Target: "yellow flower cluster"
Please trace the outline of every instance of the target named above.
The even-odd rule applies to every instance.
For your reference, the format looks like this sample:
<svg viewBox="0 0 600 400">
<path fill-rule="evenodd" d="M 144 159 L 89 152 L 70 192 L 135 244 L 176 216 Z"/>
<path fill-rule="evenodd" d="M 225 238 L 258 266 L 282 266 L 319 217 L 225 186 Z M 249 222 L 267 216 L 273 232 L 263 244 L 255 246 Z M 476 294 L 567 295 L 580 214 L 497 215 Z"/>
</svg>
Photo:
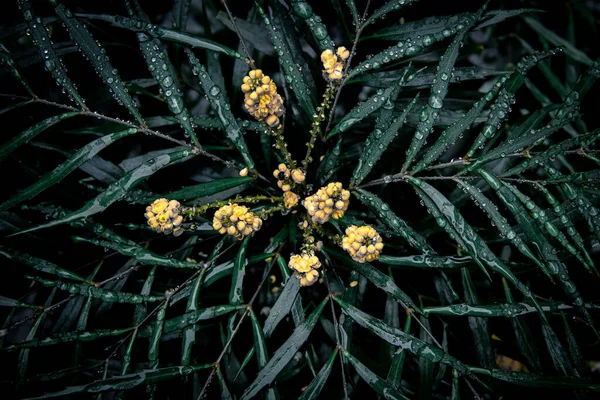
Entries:
<svg viewBox="0 0 600 400">
<path fill-rule="evenodd" d="M 245 94 L 245 109 L 258 120 L 266 122 L 270 127 L 277 127 L 280 123 L 279 118 L 283 115 L 284 111 L 283 100 L 277 92 L 276 84 L 260 70 L 258 69 L 249 71 L 248 75 L 243 78 L 243 83 L 240 88 Z"/>
<path fill-rule="evenodd" d="M 345 47 L 342 46 L 337 49 L 337 56 L 329 49 L 325 50 L 321 55 L 321 60 L 323 64 L 324 70 L 328 75 L 330 80 L 338 80 L 342 78 L 344 65 L 344 61 L 348 58 L 350 53 Z"/>
<path fill-rule="evenodd" d="M 331 183 L 326 186 L 321 188 L 314 194 L 304 199 L 303 204 L 314 223 L 324 223 L 328 221 L 330 217 L 337 219 L 341 218 L 343 216 L 349 205 L 350 191 L 343 189 L 342 185 L 339 181 L 335 183 Z"/>
<path fill-rule="evenodd" d="M 283 196 L 285 208 L 291 208 L 297 205 L 298 201 L 299 203 L 300 196 L 299 196 L 293 192 L 289 191 L 286 191 Z"/>
<path fill-rule="evenodd" d="M 273 171 L 273 175 L 277 180 L 277 184 L 284 192 L 288 192 L 291 188 L 291 180 L 298 184 L 302 183 L 305 179 L 305 175 L 303 171 L 297 168 L 290 171 L 288 167 L 284 163 L 279 164 L 277 169 Z"/>
<path fill-rule="evenodd" d="M 277 169 L 273 171 L 273 176 L 277 179 L 277 183 L 278 187 L 282 189 L 284 192 L 288 192 L 291 188 L 289 180 L 292 173 L 284 163 L 279 164 Z"/>
<path fill-rule="evenodd" d="M 383 248 L 382 238 L 372 226 L 363 226 L 359 227 L 355 226 L 350 226 L 345 231 L 346 235 L 342 239 L 342 248 L 348 252 L 354 261 L 361 263 L 374 261 L 378 259 Z"/>
<path fill-rule="evenodd" d="M 235 237 L 240 240 L 244 237 L 247 236 L 260 229 L 262 225 L 262 220 L 253 213 L 248 211 L 247 207 L 239 205 L 226 205 L 216 211 L 213 220 L 213 228 L 223 234 L 228 234 Z"/>
<path fill-rule="evenodd" d="M 303 286 L 310 286 L 318 280 L 319 274 L 317 269 L 321 267 L 321 264 L 317 256 L 312 253 L 302 253 L 304 254 L 291 256 L 289 263 L 289 267 L 295 271 L 295 275 L 300 279 L 300 284 Z"/>
<path fill-rule="evenodd" d="M 165 198 L 161 198 L 154 201 L 151 205 L 147 206 L 145 216 L 148 221 L 148 225 L 157 232 L 161 232 L 165 234 L 173 233 L 174 236 L 179 236 L 183 231 L 181 227 L 183 220 L 183 216 L 179 215 L 181 208 L 180 203 L 174 199 L 170 201 Z"/>
</svg>

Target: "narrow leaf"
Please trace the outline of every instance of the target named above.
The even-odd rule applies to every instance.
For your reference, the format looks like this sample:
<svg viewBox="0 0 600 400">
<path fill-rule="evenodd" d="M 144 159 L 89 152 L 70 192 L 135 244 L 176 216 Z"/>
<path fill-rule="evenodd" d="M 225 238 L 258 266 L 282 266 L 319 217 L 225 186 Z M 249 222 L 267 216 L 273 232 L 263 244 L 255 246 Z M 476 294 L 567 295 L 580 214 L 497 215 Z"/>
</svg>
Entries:
<svg viewBox="0 0 600 400">
<path fill-rule="evenodd" d="M 122 199 L 127 193 L 130 190 L 162 168 L 194 154 L 189 150 L 183 150 L 156 157 L 146 162 L 139 167 L 131 171 L 116 182 L 112 184 L 95 198 L 87 203 L 78 210 L 52 222 L 45 224 L 19 232 L 18 234 L 25 233 L 66 223 L 85 218 L 103 211 L 116 201 Z"/>
<path fill-rule="evenodd" d="M 83 98 L 79 94 L 73 83 L 67 74 L 66 69 L 61 59 L 55 49 L 47 28 L 40 17 L 36 17 L 32 9 L 30 0 L 19 0 L 18 3 L 27 25 L 27 28 L 31 35 L 33 44 L 35 45 L 44 61 L 44 69 L 51 74 L 57 84 L 68 94 L 70 99 L 77 103 L 84 110 L 88 109 Z"/>
<path fill-rule="evenodd" d="M 325 298 L 311 314 L 304 323 L 297 327 L 294 331 L 280 348 L 276 350 L 272 357 L 264 368 L 260 370 L 257 377 L 251 385 L 247 387 L 240 400 L 247 400 L 254 397 L 263 388 L 273 382 L 281 371 L 291 360 L 299 349 L 307 339 L 318 320 L 325 306 L 329 299 Z"/>
<path fill-rule="evenodd" d="M 242 130 L 239 126 L 231 111 L 231 107 L 220 89 L 206 71 L 206 67 L 200 63 L 190 49 L 185 50 L 192 65 L 194 74 L 198 76 L 200 83 L 209 99 L 211 106 L 217 114 L 222 125 L 222 130 L 224 130 L 228 138 L 236 147 L 242 156 L 247 167 L 250 169 L 254 169 L 254 162 L 250 154 L 243 136 Z"/>
<path fill-rule="evenodd" d="M 322 390 L 325 385 L 330 374 L 336 358 L 338 354 L 338 348 L 336 347 L 329 358 L 318 373 L 311 382 L 306 388 L 302 395 L 298 397 L 298 400 L 305 400 L 316 399 L 320 394 Z"/>
<path fill-rule="evenodd" d="M 71 37 L 85 55 L 103 81 L 110 89 L 115 99 L 126 107 L 134 118 L 144 127 L 145 123 L 139 111 L 136 104 L 128 92 L 116 69 L 112 65 L 109 58 L 99 43 L 89 32 L 85 26 L 80 23 L 66 7 L 55 0 L 49 0 L 54 7 L 56 13 L 69 33 Z"/>
<path fill-rule="evenodd" d="M 62 121 L 82 114 L 79 112 L 69 112 L 51 117 L 37 123 L 24 131 L 0 147 L 0 160 L 2 159 L 12 152 L 21 145 L 28 142 L 40 133 Z"/>
<path fill-rule="evenodd" d="M 80 167 L 86 162 L 95 157 L 95 155 L 109 145 L 121 139 L 139 132 L 134 127 L 126 130 L 107 135 L 93 141 L 79 150 L 66 161 L 47 174 L 34 184 L 16 194 L 0 205 L 0 211 L 6 210 L 21 202 L 32 198 L 49 187 L 59 182 L 76 169 Z"/>
<path fill-rule="evenodd" d="M 450 77 L 463 42 L 464 38 L 476 21 L 478 21 L 487 5 L 487 2 L 474 16 L 469 18 L 468 22 L 461 28 L 444 54 L 440 59 L 435 79 L 431 89 L 430 96 L 428 102 L 423 108 L 420 113 L 417 128 L 411 144 L 407 152 L 407 156 L 401 171 L 406 171 L 417 155 L 423 146 L 439 114 L 437 111 L 443 107 L 444 100 L 448 92 L 448 81 Z"/>
<path fill-rule="evenodd" d="M 348 359 L 362 379 L 374 390 L 385 399 L 402 400 L 408 400 L 408 397 L 405 396 L 392 385 L 379 377 L 370 370 L 363 364 L 351 355 L 348 351 L 344 350 L 344 356 Z"/>
<path fill-rule="evenodd" d="M 375 195 L 360 188 L 354 195 L 360 201 L 364 204 L 378 217 L 396 233 L 408 241 L 411 246 L 417 250 L 425 253 L 433 251 L 424 238 L 404 221 L 397 216 L 390 208 L 388 204 Z"/>
<path fill-rule="evenodd" d="M 289 44 L 283 34 L 273 23 L 264 11 L 261 6 L 257 4 L 256 7 L 265 24 L 274 47 L 278 50 L 278 54 L 279 62 L 284 73 L 286 80 L 291 86 L 300 106 L 307 116 L 311 117 L 315 112 L 314 97 L 309 88 L 305 75 L 307 72 L 301 71 L 298 65 L 299 60 L 295 60 L 292 54 Z"/>
<path fill-rule="evenodd" d="M 394 139 L 398 136 L 398 132 L 402 127 L 406 120 L 407 115 L 410 113 L 417 101 L 416 96 L 404 110 L 400 116 L 396 117 L 387 129 L 383 132 L 376 130 L 367 138 L 364 144 L 364 149 L 359 159 L 352 176 L 351 181 L 351 185 L 355 185 L 360 184 L 373 168 L 386 149 L 388 149 Z"/>
</svg>

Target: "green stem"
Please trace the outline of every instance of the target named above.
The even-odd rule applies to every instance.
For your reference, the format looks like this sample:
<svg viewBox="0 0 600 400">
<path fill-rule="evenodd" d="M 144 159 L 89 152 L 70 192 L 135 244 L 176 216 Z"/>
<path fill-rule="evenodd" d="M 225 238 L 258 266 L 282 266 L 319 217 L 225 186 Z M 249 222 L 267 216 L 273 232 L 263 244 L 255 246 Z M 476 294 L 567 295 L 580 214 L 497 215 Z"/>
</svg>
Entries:
<svg viewBox="0 0 600 400">
<path fill-rule="evenodd" d="M 325 120 L 326 116 L 326 110 L 330 108 L 332 103 L 335 92 L 333 85 L 328 85 L 323 95 L 323 100 L 319 107 L 317 107 L 316 112 L 313 116 L 314 119 L 312 124 L 312 128 L 310 132 L 310 139 L 307 145 L 307 150 L 305 158 L 302 164 L 302 168 L 305 172 L 308 168 L 308 164 L 312 161 L 311 153 L 315 143 L 317 136 L 322 133 L 321 130 L 321 123 Z"/>
</svg>

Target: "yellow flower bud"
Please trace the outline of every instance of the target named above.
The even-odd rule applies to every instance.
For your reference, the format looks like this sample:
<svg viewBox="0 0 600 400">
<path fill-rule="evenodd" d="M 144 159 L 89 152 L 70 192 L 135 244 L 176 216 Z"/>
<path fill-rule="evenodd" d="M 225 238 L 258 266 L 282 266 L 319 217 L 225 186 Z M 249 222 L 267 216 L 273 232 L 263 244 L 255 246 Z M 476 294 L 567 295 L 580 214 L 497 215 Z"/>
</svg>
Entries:
<svg viewBox="0 0 600 400">
<path fill-rule="evenodd" d="M 243 169 L 239 172 L 239 176 L 244 177 L 248 175 L 248 168 L 245 168 Z"/>
<path fill-rule="evenodd" d="M 286 208 L 291 208 L 295 206 L 298 202 L 300 198 L 298 195 L 290 191 L 286 191 L 283 196 L 284 200 L 284 204 Z"/>
<path fill-rule="evenodd" d="M 151 205 L 146 207 L 146 212 L 144 215 L 148 221 L 148 225 L 154 230 L 166 234 L 175 233 L 174 228 L 177 228 L 178 233 L 181 229 L 181 225 L 183 221 L 183 216 L 179 215 L 181 208 L 180 203 L 175 200 L 168 201 L 166 198 L 156 199 Z"/>
<path fill-rule="evenodd" d="M 342 248 L 347 251 L 354 261 L 361 263 L 374 261 L 378 259 L 383 248 L 382 238 L 380 236 L 371 226 L 363 226 L 359 227 L 355 226 L 350 226 L 345 230 L 345 235 L 342 239 Z"/>
<path fill-rule="evenodd" d="M 305 178 L 305 175 L 303 171 L 299 169 L 295 169 L 291 171 L 292 180 L 293 179 L 295 183 L 300 183 L 304 182 Z"/>
<path fill-rule="evenodd" d="M 345 60 L 349 57 L 350 53 L 349 52 L 344 46 L 340 46 L 337 50 L 337 55 L 344 60 Z"/>
</svg>

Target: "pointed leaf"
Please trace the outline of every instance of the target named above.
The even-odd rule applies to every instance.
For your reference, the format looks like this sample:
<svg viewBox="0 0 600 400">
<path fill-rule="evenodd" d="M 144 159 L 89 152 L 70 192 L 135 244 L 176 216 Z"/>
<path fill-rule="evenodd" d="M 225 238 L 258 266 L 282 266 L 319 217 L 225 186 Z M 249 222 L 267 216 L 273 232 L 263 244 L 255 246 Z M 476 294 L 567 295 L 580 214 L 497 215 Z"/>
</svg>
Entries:
<svg viewBox="0 0 600 400">
<path fill-rule="evenodd" d="M 386 149 L 388 149 L 394 139 L 398 136 L 398 132 L 402 127 L 406 120 L 407 115 L 410 113 L 417 101 L 416 96 L 404 110 L 400 116 L 396 117 L 387 129 L 383 132 L 375 130 L 366 140 L 364 144 L 364 149 L 359 159 L 352 176 L 351 181 L 351 185 L 355 185 L 360 184 L 373 168 Z"/>
<path fill-rule="evenodd" d="M 320 394 L 322 390 L 325 385 L 330 374 L 335 361 L 336 357 L 338 353 L 338 348 L 336 347 L 329 358 L 325 363 L 319 372 L 314 378 L 311 382 L 306 388 L 302 395 L 298 397 L 298 400 L 305 400 L 316 399 Z"/>
<path fill-rule="evenodd" d="M 31 35 L 33 44 L 35 45 L 44 61 L 44 69 L 51 74 L 57 84 L 61 86 L 71 99 L 75 102 L 82 108 L 88 110 L 85 101 L 79 94 L 73 83 L 67 74 L 66 69 L 61 59 L 54 48 L 48 30 L 40 17 L 36 17 L 33 12 L 30 1 L 26 0 L 19 0 L 19 6 L 27 23 L 27 28 Z"/>
<path fill-rule="evenodd" d="M 19 234 L 25 233 L 66 223 L 85 218 L 103 211 L 116 201 L 122 199 L 127 193 L 130 190 L 162 168 L 168 166 L 177 161 L 193 155 L 192 151 L 188 150 L 183 150 L 156 157 L 146 162 L 139 167 L 131 171 L 124 176 L 101 193 L 94 199 L 90 201 L 78 210 L 52 222 L 45 224 L 19 232 Z"/>
<path fill-rule="evenodd" d="M 477 20 L 478 21 L 487 5 L 487 2 L 482 8 L 461 27 L 444 54 L 440 59 L 435 79 L 431 89 L 430 96 L 428 102 L 423 108 L 420 113 L 417 128 L 411 144 L 407 151 L 407 156 L 401 171 L 406 171 L 423 146 L 439 114 L 437 111 L 443 107 L 444 100 L 448 92 L 448 81 L 452 73 L 457 58 L 465 36 Z"/>
<path fill-rule="evenodd" d="M 408 398 L 386 381 L 382 379 L 375 374 L 348 352 L 349 351 L 344 350 L 344 355 L 351 363 L 356 371 L 369 386 L 385 399 L 402 400 L 408 400 Z"/>
<path fill-rule="evenodd" d="M 261 389 L 273 382 L 281 371 L 289 362 L 307 339 L 318 320 L 325 306 L 329 299 L 325 298 L 311 314 L 304 323 L 297 327 L 281 347 L 277 349 L 270 360 L 264 368 L 260 370 L 257 377 L 251 385 L 246 389 L 240 400 L 247 400 L 254 397 Z"/>
<path fill-rule="evenodd" d="M 112 65 L 109 58 L 99 43 L 89 32 L 85 26 L 80 23 L 66 7 L 55 0 L 49 0 L 54 7 L 56 13 L 72 38 L 90 62 L 99 76 L 110 89 L 115 99 L 126 107 L 134 118 L 143 126 L 145 126 L 143 119 L 137 108 L 136 102 L 132 99 L 119 75 L 117 71 Z"/>
<path fill-rule="evenodd" d="M 201 85 L 210 102 L 211 106 L 217 114 L 224 130 L 228 138 L 236 147 L 242 156 L 248 169 L 254 169 L 254 162 L 250 154 L 243 136 L 242 131 L 231 111 L 231 107 L 227 101 L 221 90 L 215 83 L 208 73 L 205 66 L 200 63 L 191 50 L 186 49 L 186 53 L 192 65 L 194 73 L 198 76 Z"/>
<path fill-rule="evenodd" d="M 79 150 L 66 161 L 47 174 L 34 184 L 16 194 L 0 205 L 0 211 L 6 210 L 23 201 L 30 199 L 49 187 L 59 182 L 70 173 L 81 166 L 86 162 L 95 157 L 95 155 L 109 145 L 125 137 L 129 136 L 138 132 L 135 128 L 125 130 L 104 136 L 90 143 Z"/>
</svg>

